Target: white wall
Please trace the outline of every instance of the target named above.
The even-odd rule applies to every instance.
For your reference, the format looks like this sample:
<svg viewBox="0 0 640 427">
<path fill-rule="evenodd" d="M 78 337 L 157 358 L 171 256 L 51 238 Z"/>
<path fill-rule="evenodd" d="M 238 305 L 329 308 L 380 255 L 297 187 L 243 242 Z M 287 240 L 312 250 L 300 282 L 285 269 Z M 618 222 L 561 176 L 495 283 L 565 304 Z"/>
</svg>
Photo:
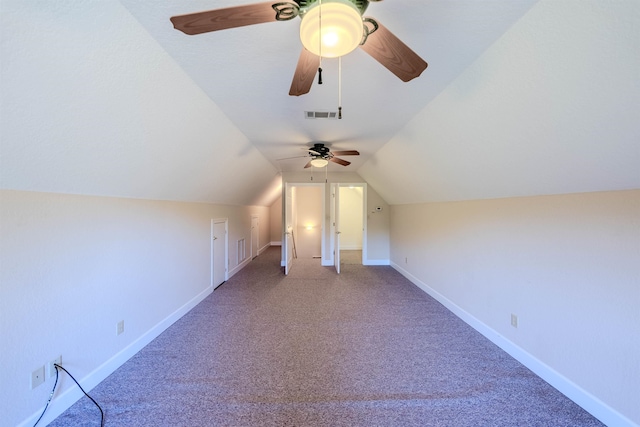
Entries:
<svg viewBox="0 0 640 427">
<path fill-rule="evenodd" d="M 393 265 L 463 318 L 609 425 L 632 425 L 628 419 L 640 424 L 640 363 L 640 195 L 640 191 L 625 191 L 457 202 L 398 205 L 391 206 L 391 257 Z M 518 329 L 509 325 L 512 312 L 519 318 Z"/>
<path fill-rule="evenodd" d="M 361 250 L 363 246 L 363 187 L 340 187 L 339 192 L 339 198 L 340 238 L 340 248 L 343 250 Z"/>
<path fill-rule="evenodd" d="M 229 218 L 230 270 L 238 269 L 234 248 L 236 240 L 243 237 L 250 241 L 250 215 L 257 213 L 269 223 L 269 208 L 83 196 L 1 190 L 0 195 L 0 334 L 2 341 L 0 360 L 2 383 L 0 389 L 1 425 L 33 424 L 35 415 L 43 408 L 53 384 L 52 378 L 32 391 L 29 385 L 31 372 L 59 355 L 63 357 L 63 363 L 86 388 L 90 389 L 195 304 L 210 293 L 211 218 Z M 52 419 L 81 395 L 71 381 L 64 381 L 48 411 L 47 419 Z M 116 323 L 125 320 L 125 333 L 116 337 Z"/>
<path fill-rule="evenodd" d="M 279 196 L 273 203 L 270 207 L 270 240 L 272 245 L 280 245 L 282 242 L 282 196 Z"/>
<path fill-rule="evenodd" d="M 367 185 L 367 258 L 365 262 L 370 264 L 389 265 L 389 206 L 371 185 Z M 307 172 L 284 172 L 282 178 L 284 183 L 308 183 L 325 181 L 325 174 L 316 173 L 315 179 Z M 330 172 L 326 178 L 327 183 L 339 183 L 343 184 L 354 183 L 367 183 L 357 173 L 345 172 Z M 328 184 L 325 189 L 325 223 L 330 224 L 330 189 Z M 323 257 L 323 263 L 333 263 L 330 245 L 327 243 Z M 331 242 L 330 227 L 326 226 L 325 234 L 326 242 Z M 374 211 L 376 206 L 382 207 L 382 211 L 378 212 Z"/>
<path fill-rule="evenodd" d="M 367 185 L 367 252 L 368 262 L 372 264 L 388 265 L 390 257 L 390 209 L 387 203 L 377 192 L 371 185 Z M 376 208 L 382 208 L 378 211 Z"/>
<path fill-rule="evenodd" d="M 297 257 L 310 259 L 321 256 L 321 245 L 322 223 L 323 213 L 322 206 L 324 192 L 322 187 L 315 186 L 311 187 L 307 186 L 294 187 L 296 196 L 295 203 L 293 207 L 297 220 L 295 226 L 295 240 Z"/>
</svg>

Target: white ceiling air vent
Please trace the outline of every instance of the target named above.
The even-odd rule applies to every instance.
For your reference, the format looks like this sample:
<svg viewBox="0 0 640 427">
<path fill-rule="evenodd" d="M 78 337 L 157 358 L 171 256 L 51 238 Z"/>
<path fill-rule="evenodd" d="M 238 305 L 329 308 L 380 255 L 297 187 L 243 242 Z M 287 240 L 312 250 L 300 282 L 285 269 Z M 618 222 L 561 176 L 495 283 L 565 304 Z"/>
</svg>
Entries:
<svg viewBox="0 0 640 427">
<path fill-rule="evenodd" d="M 333 111 L 305 111 L 305 118 L 308 119 L 337 119 L 338 115 L 338 113 Z"/>
</svg>

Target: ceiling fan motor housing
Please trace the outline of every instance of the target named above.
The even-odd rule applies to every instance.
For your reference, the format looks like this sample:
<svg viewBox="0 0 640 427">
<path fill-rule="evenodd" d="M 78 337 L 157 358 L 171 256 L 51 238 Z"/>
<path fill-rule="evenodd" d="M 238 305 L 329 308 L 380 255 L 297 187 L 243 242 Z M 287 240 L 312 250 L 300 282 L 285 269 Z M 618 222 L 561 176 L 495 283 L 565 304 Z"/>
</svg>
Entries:
<svg viewBox="0 0 640 427">
<path fill-rule="evenodd" d="M 302 15 L 310 8 L 320 1 L 318 0 L 294 0 L 299 7 Z M 348 0 L 349 2 L 354 4 L 359 11 L 361 15 L 365 12 L 369 4 L 369 0 Z M 371 1 L 377 1 L 373 0 Z"/>
<path fill-rule="evenodd" d="M 324 158 L 328 158 L 330 155 L 330 151 L 328 147 L 327 147 L 322 143 L 315 143 L 313 144 L 315 145 L 308 150 L 312 153 L 310 154 L 316 154 L 316 153 L 321 156 L 320 157 Z"/>
</svg>

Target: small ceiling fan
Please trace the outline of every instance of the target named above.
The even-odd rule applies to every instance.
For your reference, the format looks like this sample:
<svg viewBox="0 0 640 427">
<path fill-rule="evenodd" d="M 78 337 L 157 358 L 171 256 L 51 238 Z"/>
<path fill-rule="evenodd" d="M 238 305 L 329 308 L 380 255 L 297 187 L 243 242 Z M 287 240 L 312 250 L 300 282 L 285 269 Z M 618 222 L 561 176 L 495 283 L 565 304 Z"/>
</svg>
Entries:
<svg viewBox="0 0 640 427">
<path fill-rule="evenodd" d="M 306 148 L 308 154 L 304 156 L 298 156 L 278 160 L 284 160 L 298 158 L 305 158 L 312 157 L 303 168 L 316 167 L 324 167 L 330 162 L 336 163 L 343 166 L 347 166 L 352 163 L 335 156 L 356 156 L 360 154 L 357 150 L 342 150 L 332 151 L 323 143 L 314 143 L 313 147 Z"/>
<path fill-rule="evenodd" d="M 292 0 L 294 1 L 275 2 L 271 1 L 174 16 L 170 18 L 175 28 L 189 35 L 193 35 L 262 23 L 289 20 L 298 16 L 301 18 L 300 35 L 303 46 L 294 75 L 289 95 L 298 96 L 309 92 L 317 69 L 321 72 L 319 67 L 322 57 L 326 58 L 339 57 L 359 47 L 403 81 L 407 82 L 417 77 L 426 69 L 428 64 L 380 23 L 372 18 L 362 16 L 371 1 L 382 0 Z"/>
</svg>

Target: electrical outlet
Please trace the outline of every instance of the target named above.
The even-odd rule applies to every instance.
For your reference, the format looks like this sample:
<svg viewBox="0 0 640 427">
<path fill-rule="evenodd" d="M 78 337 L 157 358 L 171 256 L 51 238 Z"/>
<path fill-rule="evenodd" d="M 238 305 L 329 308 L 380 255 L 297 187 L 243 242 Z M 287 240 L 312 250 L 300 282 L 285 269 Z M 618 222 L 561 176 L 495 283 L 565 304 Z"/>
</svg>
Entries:
<svg viewBox="0 0 640 427">
<path fill-rule="evenodd" d="M 49 377 L 55 377 L 56 373 L 56 369 L 54 365 L 55 364 L 62 366 L 62 356 L 58 356 L 58 357 L 52 360 L 48 363 L 48 369 Z"/>
<path fill-rule="evenodd" d="M 405 257 L 405 264 L 408 264 L 408 259 L 409 258 Z"/>
<path fill-rule="evenodd" d="M 31 374 L 31 389 L 33 389 L 42 384 L 45 382 L 45 369 L 44 365 L 34 370 Z"/>
<path fill-rule="evenodd" d="M 517 328 L 518 326 L 518 319 L 517 315 L 513 314 L 511 314 L 511 326 L 514 326 L 512 327 Z"/>
<path fill-rule="evenodd" d="M 122 320 L 117 323 L 117 330 L 116 332 L 118 336 L 124 332 L 124 320 Z"/>
</svg>

